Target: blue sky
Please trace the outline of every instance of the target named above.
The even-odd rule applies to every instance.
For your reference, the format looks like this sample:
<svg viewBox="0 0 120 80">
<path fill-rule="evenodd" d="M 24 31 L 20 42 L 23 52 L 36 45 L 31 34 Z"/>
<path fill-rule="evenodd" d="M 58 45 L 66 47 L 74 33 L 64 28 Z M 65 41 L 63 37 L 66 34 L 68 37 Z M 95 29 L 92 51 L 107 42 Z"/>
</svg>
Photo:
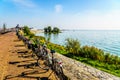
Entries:
<svg viewBox="0 0 120 80">
<path fill-rule="evenodd" d="M 19 24 L 22 26 L 27 25 L 31 27 L 40 28 L 46 27 L 47 25 L 56 26 L 62 29 L 102 29 L 120 29 L 120 0 L 0 0 L 0 27 L 2 27 L 3 23 L 6 23 L 8 27 L 13 27 L 17 25 L 15 24 Z"/>
</svg>

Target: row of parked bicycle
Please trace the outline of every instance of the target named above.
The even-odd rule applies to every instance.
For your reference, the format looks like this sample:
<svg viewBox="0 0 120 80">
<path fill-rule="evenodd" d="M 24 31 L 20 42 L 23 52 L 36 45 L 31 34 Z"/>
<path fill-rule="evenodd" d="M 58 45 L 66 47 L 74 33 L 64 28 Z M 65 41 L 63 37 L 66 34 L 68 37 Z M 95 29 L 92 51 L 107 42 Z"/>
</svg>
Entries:
<svg viewBox="0 0 120 80">
<path fill-rule="evenodd" d="M 22 40 L 27 48 L 31 50 L 32 52 L 31 56 L 36 60 L 37 66 L 38 66 L 43 69 L 45 70 L 49 70 L 50 69 L 54 71 L 60 80 L 66 80 L 64 73 L 63 74 L 62 62 L 58 59 L 54 57 L 55 51 L 56 50 L 48 50 L 45 44 L 43 45 L 42 46 L 37 38 L 37 42 L 38 41 L 36 45 L 31 42 L 30 39 L 26 38 L 23 34 L 22 36 L 17 30 L 16 32 L 17 37 L 18 35 L 19 40 Z M 44 62 L 44 67 L 43 65 Z"/>
</svg>

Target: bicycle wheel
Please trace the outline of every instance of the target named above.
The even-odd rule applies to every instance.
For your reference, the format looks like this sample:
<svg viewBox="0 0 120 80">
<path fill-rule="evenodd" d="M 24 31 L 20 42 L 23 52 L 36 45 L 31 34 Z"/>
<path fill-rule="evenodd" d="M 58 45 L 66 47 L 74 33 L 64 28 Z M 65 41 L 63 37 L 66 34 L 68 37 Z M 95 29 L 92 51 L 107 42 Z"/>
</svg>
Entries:
<svg viewBox="0 0 120 80">
<path fill-rule="evenodd" d="M 48 54 L 47 54 L 44 61 L 46 61 L 44 63 L 47 67 L 51 68 L 52 66 L 52 57 Z"/>
<path fill-rule="evenodd" d="M 50 69 L 44 64 L 45 60 L 41 60 L 40 56 L 37 60 L 37 64 L 39 68 L 46 70 Z"/>
<path fill-rule="evenodd" d="M 61 65 L 62 64 L 57 61 L 59 60 L 56 60 L 55 63 L 55 72 L 59 79 L 61 80 L 65 80 L 63 70 Z"/>
<path fill-rule="evenodd" d="M 38 49 L 34 47 L 32 47 L 32 55 L 33 59 L 37 60 L 38 59 L 37 55 L 38 51 Z"/>
<path fill-rule="evenodd" d="M 32 55 L 33 59 L 37 60 L 38 58 L 35 52 L 33 51 L 32 50 Z"/>
<path fill-rule="evenodd" d="M 48 53 L 46 49 L 42 48 L 41 51 L 42 55 L 42 59 L 45 60 L 46 60 L 46 57 L 48 57 Z"/>
</svg>

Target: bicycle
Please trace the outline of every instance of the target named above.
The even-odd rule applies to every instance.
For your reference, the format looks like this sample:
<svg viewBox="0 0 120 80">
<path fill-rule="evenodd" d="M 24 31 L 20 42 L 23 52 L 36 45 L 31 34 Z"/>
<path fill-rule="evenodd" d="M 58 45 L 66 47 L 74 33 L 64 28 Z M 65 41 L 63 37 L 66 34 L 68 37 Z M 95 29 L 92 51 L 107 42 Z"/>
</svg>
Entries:
<svg viewBox="0 0 120 80">
<path fill-rule="evenodd" d="M 43 66 L 47 53 L 47 52 L 46 48 L 47 50 L 46 46 L 41 46 L 40 43 L 37 45 L 36 46 L 32 44 L 32 57 L 36 60 L 38 61 L 36 62 L 38 67 L 42 68 L 43 69 L 48 70 L 48 67 L 44 66 L 46 65 Z"/>
<path fill-rule="evenodd" d="M 65 80 L 65 76 L 63 72 L 62 63 L 61 61 L 56 58 L 54 58 L 54 55 L 55 51 L 54 50 L 50 50 L 50 52 L 52 56 L 51 58 L 49 54 L 48 54 L 46 62 L 46 65 L 50 67 L 50 69 L 52 69 L 53 70 L 60 80 Z"/>
<path fill-rule="evenodd" d="M 45 63 L 48 52 L 46 46 L 41 46 L 37 54 L 36 54 L 38 58 L 37 61 L 37 63 L 40 68 L 48 70 L 48 67 L 44 65 L 44 62 Z M 42 64 L 45 66 L 43 68 Z M 42 63 L 41 63 L 41 62 L 42 62 Z"/>
</svg>

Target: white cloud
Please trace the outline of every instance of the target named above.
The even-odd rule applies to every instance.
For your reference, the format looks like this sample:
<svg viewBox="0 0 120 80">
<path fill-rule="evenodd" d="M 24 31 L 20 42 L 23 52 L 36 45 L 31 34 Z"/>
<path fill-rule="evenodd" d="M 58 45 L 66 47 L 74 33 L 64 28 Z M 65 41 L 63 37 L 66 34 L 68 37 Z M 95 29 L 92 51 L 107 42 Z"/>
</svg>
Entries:
<svg viewBox="0 0 120 80">
<path fill-rule="evenodd" d="M 62 12 L 63 8 L 62 9 L 62 5 L 58 4 L 56 5 L 55 6 L 55 12 L 58 13 Z"/>
</svg>

